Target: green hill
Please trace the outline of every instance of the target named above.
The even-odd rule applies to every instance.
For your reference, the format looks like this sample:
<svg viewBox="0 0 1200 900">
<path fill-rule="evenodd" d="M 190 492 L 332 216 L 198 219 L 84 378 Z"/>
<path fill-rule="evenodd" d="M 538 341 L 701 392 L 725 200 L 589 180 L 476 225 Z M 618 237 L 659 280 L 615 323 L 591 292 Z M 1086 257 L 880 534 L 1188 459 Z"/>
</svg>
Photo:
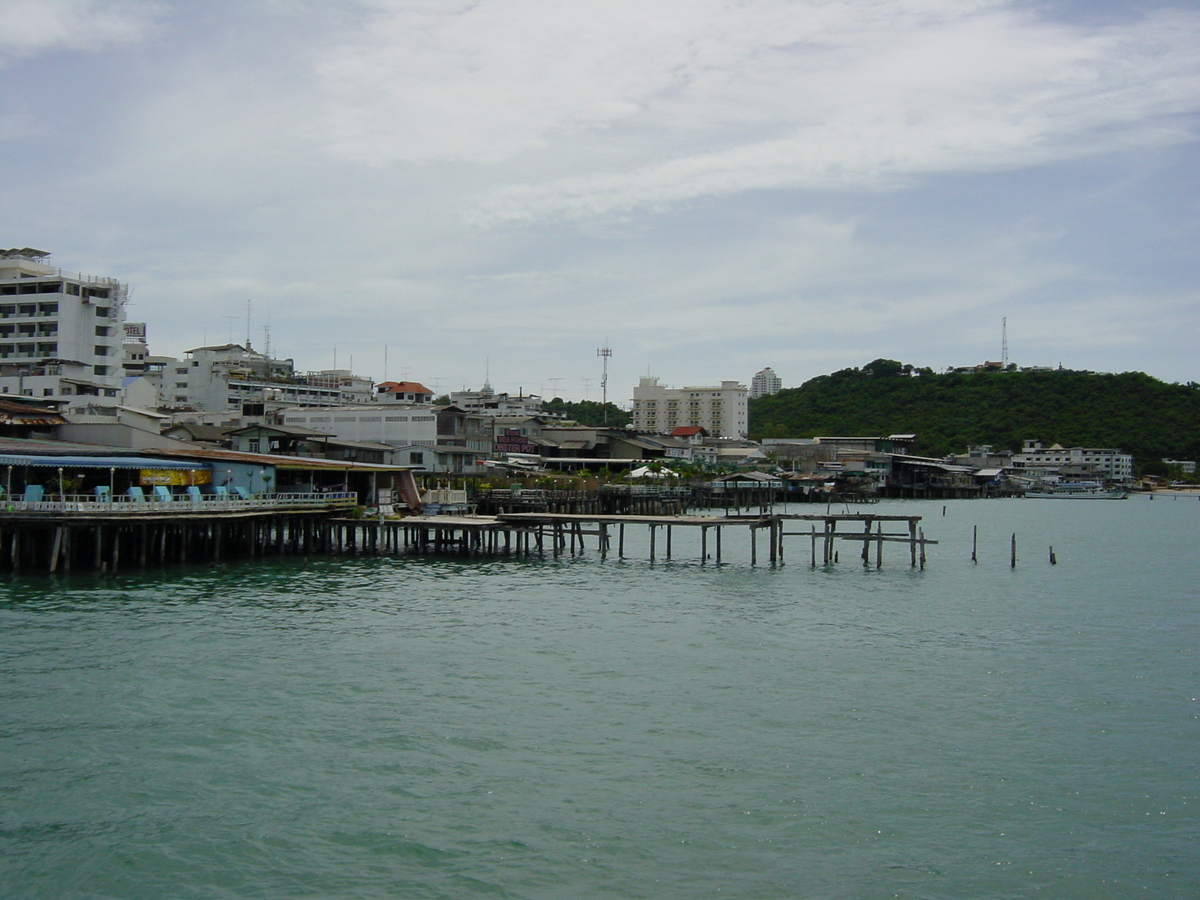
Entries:
<svg viewBox="0 0 1200 900">
<path fill-rule="evenodd" d="M 968 445 L 989 444 L 998 449 L 1020 449 L 1023 439 L 1032 438 L 1065 446 L 1116 447 L 1146 461 L 1164 458 L 1200 459 L 1200 385 L 1193 382 L 1183 385 L 1165 383 L 1142 373 L 1102 374 L 1059 370 L 1046 372 L 993 371 L 970 374 L 936 374 L 891 360 L 876 360 L 862 368 L 846 369 L 810 380 L 799 387 L 750 401 L 749 411 L 751 438 L 917 434 L 913 453 L 936 457 L 965 450 Z"/>
</svg>

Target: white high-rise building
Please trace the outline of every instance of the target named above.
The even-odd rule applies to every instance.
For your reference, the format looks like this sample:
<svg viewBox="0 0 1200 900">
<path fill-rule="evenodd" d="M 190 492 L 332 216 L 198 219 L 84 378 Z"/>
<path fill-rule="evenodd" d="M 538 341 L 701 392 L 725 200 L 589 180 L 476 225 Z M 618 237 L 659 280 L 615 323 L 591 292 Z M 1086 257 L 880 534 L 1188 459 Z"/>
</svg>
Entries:
<svg viewBox="0 0 1200 900">
<path fill-rule="evenodd" d="M 731 438 L 745 438 L 748 432 L 748 399 L 746 386 L 735 381 L 722 381 L 720 386 L 688 387 L 673 389 L 660 385 L 656 377 L 644 376 L 634 390 L 632 415 L 634 428 L 643 431 L 669 433 L 678 427 L 702 426 L 714 437 Z"/>
<path fill-rule="evenodd" d="M 122 376 L 126 286 L 112 278 L 68 274 L 46 262 L 51 254 L 30 248 L 0 249 L 0 392 L 64 401 L 89 396 L 117 398 Z"/>
<path fill-rule="evenodd" d="M 782 382 L 771 367 L 766 367 L 754 375 L 751 381 L 749 398 L 756 398 L 777 393 L 782 389 Z"/>
</svg>

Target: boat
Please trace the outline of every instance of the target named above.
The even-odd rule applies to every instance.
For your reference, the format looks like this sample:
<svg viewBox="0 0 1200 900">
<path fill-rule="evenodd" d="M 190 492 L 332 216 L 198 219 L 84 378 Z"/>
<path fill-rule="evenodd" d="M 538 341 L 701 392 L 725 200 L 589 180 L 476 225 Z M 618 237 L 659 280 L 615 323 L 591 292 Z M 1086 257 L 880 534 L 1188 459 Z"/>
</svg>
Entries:
<svg viewBox="0 0 1200 900">
<path fill-rule="evenodd" d="M 1027 491 L 1023 496 L 1030 499 L 1126 499 L 1129 495 L 1128 491 L 1122 488 L 1105 486 L 1095 482 L 1074 482 L 1043 485 L 1034 490 Z"/>
</svg>

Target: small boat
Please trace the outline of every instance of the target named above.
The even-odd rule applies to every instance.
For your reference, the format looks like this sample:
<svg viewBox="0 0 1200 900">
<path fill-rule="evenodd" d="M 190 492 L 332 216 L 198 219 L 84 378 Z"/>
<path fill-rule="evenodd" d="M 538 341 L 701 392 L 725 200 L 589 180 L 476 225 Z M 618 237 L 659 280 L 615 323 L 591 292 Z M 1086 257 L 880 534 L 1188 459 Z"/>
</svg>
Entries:
<svg viewBox="0 0 1200 900">
<path fill-rule="evenodd" d="M 1073 483 L 1061 483 L 1041 486 L 1037 489 L 1028 491 L 1024 494 L 1025 498 L 1034 499 L 1126 499 L 1129 495 L 1128 491 L 1118 487 L 1107 487 L 1096 482 L 1077 482 Z"/>
</svg>

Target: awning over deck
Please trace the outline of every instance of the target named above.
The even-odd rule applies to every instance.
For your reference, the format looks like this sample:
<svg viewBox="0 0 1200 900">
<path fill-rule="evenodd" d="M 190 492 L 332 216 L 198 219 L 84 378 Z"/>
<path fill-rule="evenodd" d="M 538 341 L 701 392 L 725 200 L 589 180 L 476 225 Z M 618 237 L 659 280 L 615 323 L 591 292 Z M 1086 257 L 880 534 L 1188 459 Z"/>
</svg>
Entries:
<svg viewBox="0 0 1200 900">
<path fill-rule="evenodd" d="M 157 458 L 114 456 L 40 455 L 18 455 L 2 454 L 0 458 L 0 465 L 19 467 L 27 466 L 60 468 L 141 469 L 203 470 L 208 467 L 203 463 Z"/>
</svg>

